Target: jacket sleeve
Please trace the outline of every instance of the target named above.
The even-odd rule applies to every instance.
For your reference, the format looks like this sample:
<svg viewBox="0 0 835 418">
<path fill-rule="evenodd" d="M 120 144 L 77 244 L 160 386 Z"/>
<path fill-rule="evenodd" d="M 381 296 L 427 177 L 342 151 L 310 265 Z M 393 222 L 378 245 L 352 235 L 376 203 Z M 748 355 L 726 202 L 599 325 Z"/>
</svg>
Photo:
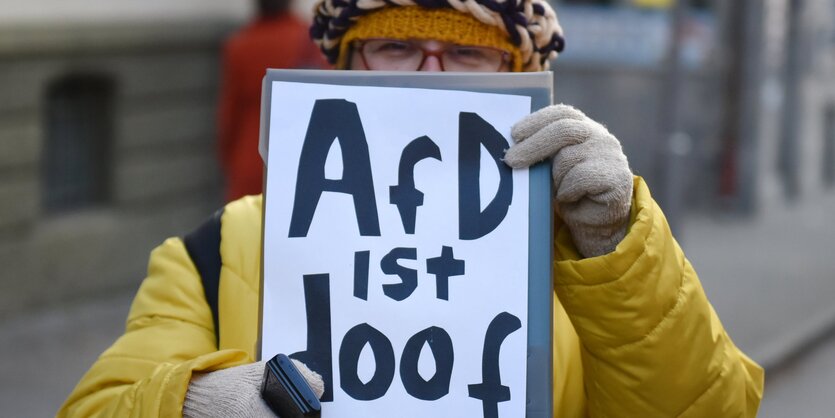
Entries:
<svg viewBox="0 0 835 418">
<path fill-rule="evenodd" d="M 762 370 L 733 344 L 708 301 L 694 270 L 673 238 L 666 221 L 642 180 L 636 177 L 629 232 L 613 253 L 583 260 L 572 246 L 567 228 L 558 227 L 555 254 L 555 289 L 582 343 L 582 360 L 589 415 L 595 417 L 754 417 L 762 396 L 764 375 Z"/>
<path fill-rule="evenodd" d="M 181 416 L 184 397 L 193 371 L 210 371 L 252 362 L 243 351 L 231 350 L 217 351 L 212 316 L 204 297 L 200 278 L 181 240 L 172 237 L 152 252 L 147 277 L 143 282 L 132 304 L 124 334 L 102 354 L 80 381 L 58 413 L 58 417 L 118 416 L 123 417 Z"/>
</svg>

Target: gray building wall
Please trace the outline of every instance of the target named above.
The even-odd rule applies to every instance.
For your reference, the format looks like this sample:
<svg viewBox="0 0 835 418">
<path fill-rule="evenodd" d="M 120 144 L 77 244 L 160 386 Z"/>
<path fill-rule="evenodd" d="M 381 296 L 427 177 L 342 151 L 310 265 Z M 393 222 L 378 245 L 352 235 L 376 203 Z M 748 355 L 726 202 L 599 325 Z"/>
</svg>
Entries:
<svg viewBox="0 0 835 418">
<path fill-rule="evenodd" d="M 566 33 L 567 48 L 554 64 L 556 101 L 574 105 L 606 126 L 622 143 L 633 171 L 647 181 L 654 195 L 672 215 L 673 202 L 665 201 L 674 198 L 682 201 L 675 206 L 684 208 L 680 212 L 715 209 L 719 194 L 718 156 L 721 150 L 722 126 L 725 121 L 723 86 L 725 80 L 716 40 L 720 33 L 721 20 L 706 12 L 688 15 L 686 25 L 690 28 L 681 48 L 681 75 L 674 106 L 669 103 L 670 95 L 666 90 L 667 69 L 665 65 L 669 47 L 671 16 L 664 11 L 635 9 L 623 7 L 592 7 L 558 3 L 556 7 Z M 667 131 L 672 127 L 685 134 L 684 143 L 671 145 L 687 155 L 670 164 L 671 140 Z M 665 193 L 671 187 L 679 188 L 679 192 Z M 673 176 L 677 177 L 675 184 L 667 182 Z"/>
<path fill-rule="evenodd" d="M 796 167 L 799 179 L 799 197 L 822 192 L 832 186 L 825 179 L 826 164 L 832 164 L 832 143 L 835 139 L 827 115 L 835 106 L 835 1 L 813 1 L 805 0 L 800 7 L 800 36 L 793 48 L 800 48 L 800 63 L 805 69 L 798 74 L 798 90 L 801 98 L 797 114 L 798 122 L 795 134 L 799 157 Z"/>
<path fill-rule="evenodd" d="M 221 204 L 219 172 L 214 152 L 215 100 L 218 76 L 220 40 L 231 27 L 222 23 L 179 22 L 167 24 L 78 25 L 70 27 L 5 27 L 0 30 L 0 266 L 0 315 L 52 301 L 88 295 L 137 285 L 144 275 L 148 251 L 168 236 L 190 231 Z M 111 79 L 114 87 L 109 153 L 110 169 L 108 197 L 103 203 L 87 208 L 59 213 L 48 213 L 43 206 L 46 117 L 46 92 L 49 84 L 71 74 L 97 74 Z"/>
<path fill-rule="evenodd" d="M 793 205 L 802 204 L 811 197 L 832 192 L 831 174 L 835 168 L 833 149 L 835 138 L 831 115 L 835 106 L 835 0 L 769 0 L 765 2 L 753 2 L 762 18 L 751 46 L 764 52 L 753 62 L 762 69 L 756 97 L 749 106 L 753 108 L 755 117 L 752 122 L 759 133 L 756 143 L 757 168 L 755 175 L 757 179 L 755 197 L 757 206 L 766 208 L 788 202 Z"/>
<path fill-rule="evenodd" d="M 802 203 L 807 196 L 831 192 L 835 158 L 835 121 L 835 57 L 835 0 L 746 0 L 738 2 L 714 1 L 712 9 L 690 14 L 683 27 L 686 32 L 682 47 L 683 83 L 678 92 L 678 129 L 690 138 L 687 157 L 673 164 L 683 177 L 681 198 L 686 212 L 731 213 L 750 216 L 788 202 Z M 668 180 L 668 139 L 661 131 L 666 116 L 664 58 L 669 46 L 671 17 L 662 11 L 637 10 L 621 7 L 588 7 L 555 2 L 567 35 L 567 48 L 554 65 L 556 101 L 575 105 L 610 129 L 621 140 L 633 171 L 645 177 L 663 207 L 670 207 L 670 202 L 664 202 L 664 185 Z"/>
<path fill-rule="evenodd" d="M 667 139 L 659 134 L 663 113 L 661 84 L 664 74 L 661 68 L 622 68 L 564 62 L 555 65 L 555 97 L 557 102 L 564 102 L 577 107 L 594 119 L 604 124 L 621 141 L 633 171 L 647 180 L 653 190 L 661 190 L 664 159 Z M 716 174 L 711 170 L 717 151 L 718 132 L 722 121 L 721 100 L 717 87 L 720 80 L 716 73 L 706 70 L 689 72 L 685 78 L 681 96 L 682 130 L 688 133 L 692 141 L 686 170 L 689 188 L 686 198 L 691 205 L 704 207 L 716 194 Z"/>
</svg>

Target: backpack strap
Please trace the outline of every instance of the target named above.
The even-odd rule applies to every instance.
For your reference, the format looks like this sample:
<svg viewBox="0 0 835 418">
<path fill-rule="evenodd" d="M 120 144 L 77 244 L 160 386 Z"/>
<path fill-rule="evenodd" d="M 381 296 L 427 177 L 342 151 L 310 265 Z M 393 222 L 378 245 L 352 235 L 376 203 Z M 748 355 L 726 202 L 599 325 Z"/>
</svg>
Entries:
<svg viewBox="0 0 835 418">
<path fill-rule="evenodd" d="M 211 309 L 216 337 L 216 342 L 219 348 L 220 332 L 219 325 L 218 302 L 220 273 L 222 261 L 220 252 L 221 230 L 221 217 L 223 213 L 223 208 L 216 212 L 198 228 L 185 236 L 183 240 L 187 251 L 201 278 L 206 301 Z"/>
</svg>

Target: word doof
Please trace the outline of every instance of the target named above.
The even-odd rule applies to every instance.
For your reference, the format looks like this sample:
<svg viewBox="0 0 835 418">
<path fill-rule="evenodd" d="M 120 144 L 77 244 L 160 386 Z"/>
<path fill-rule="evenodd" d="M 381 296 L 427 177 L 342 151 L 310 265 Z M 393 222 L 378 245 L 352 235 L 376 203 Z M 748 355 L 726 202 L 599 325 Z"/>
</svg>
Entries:
<svg viewBox="0 0 835 418">
<path fill-rule="evenodd" d="M 367 323 L 362 323 L 353 327 L 345 334 L 339 347 L 338 358 L 341 389 L 351 398 L 367 401 L 377 399 L 385 395 L 392 383 L 395 373 L 395 354 L 389 337 Z M 432 326 L 416 333 L 407 341 L 401 354 L 399 373 L 406 392 L 415 398 L 423 400 L 437 400 L 448 394 L 454 362 L 454 351 L 452 339 L 442 327 Z M 304 288 L 307 319 L 307 349 L 288 356 L 306 364 L 321 375 L 325 383 L 325 390 L 321 400 L 325 402 L 333 401 L 333 373 L 331 335 L 330 278 L 328 274 L 304 275 Z M 482 401 L 483 417 L 498 418 L 498 403 L 511 400 L 510 387 L 502 384 L 499 361 L 500 349 L 506 337 L 521 328 L 520 318 L 506 312 L 501 312 L 492 319 L 485 333 L 482 356 L 482 382 L 467 385 L 469 397 Z M 366 344 L 372 349 L 376 368 L 371 379 L 364 383 L 357 374 L 360 354 Z M 418 360 L 424 343 L 429 346 L 435 361 L 435 374 L 426 381 L 418 372 Z"/>
</svg>

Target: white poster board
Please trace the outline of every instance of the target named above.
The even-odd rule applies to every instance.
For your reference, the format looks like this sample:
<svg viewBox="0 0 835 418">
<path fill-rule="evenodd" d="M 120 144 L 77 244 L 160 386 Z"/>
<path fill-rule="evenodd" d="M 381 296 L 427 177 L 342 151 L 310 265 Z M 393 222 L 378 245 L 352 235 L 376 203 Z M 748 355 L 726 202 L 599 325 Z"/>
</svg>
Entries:
<svg viewBox="0 0 835 418">
<path fill-rule="evenodd" d="M 531 111 L 529 96 L 410 88 L 354 86 L 273 81 L 270 86 L 267 175 L 265 196 L 261 358 L 284 353 L 301 360 L 326 378 L 322 408 L 324 417 L 525 416 L 528 303 L 528 170 L 510 170 L 498 160 L 509 145 L 510 127 Z"/>
</svg>

